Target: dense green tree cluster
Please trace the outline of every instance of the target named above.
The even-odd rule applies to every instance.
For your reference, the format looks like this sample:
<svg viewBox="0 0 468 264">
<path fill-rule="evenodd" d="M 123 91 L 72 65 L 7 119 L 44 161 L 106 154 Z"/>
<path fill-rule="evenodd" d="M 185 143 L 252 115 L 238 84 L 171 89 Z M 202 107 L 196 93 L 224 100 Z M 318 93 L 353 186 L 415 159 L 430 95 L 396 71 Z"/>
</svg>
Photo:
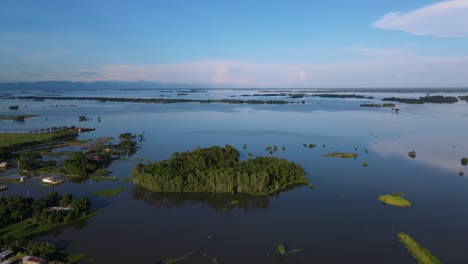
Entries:
<svg viewBox="0 0 468 264">
<path fill-rule="evenodd" d="M 133 169 L 133 180 L 136 185 L 151 191 L 162 192 L 201 192 L 224 193 L 243 193 L 259 195 L 265 195 L 273 193 L 293 184 L 299 184 L 308 182 L 300 165 L 285 160 L 272 157 L 258 157 L 239 162 L 239 152 L 230 145 L 226 145 L 224 148 L 217 146 L 180 153 L 174 153 L 170 159 L 145 165 L 139 164 Z"/>
<path fill-rule="evenodd" d="M 64 170 L 69 174 L 84 176 L 94 175 L 99 176 L 104 176 L 108 174 L 107 168 L 115 157 L 128 156 L 132 156 L 137 150 L 137 135 L 129 133 L 124 133 L 119 135 L 119 143 L 114 145 L 101 145 L 87 151 L 73 153 L 61 164 Z M 143 141 L 143 134 L 138 136 L 138 141 Z"/>
<path fill-rule="evenodd" d="M 80 217 L 90 212 L 90 201 L 85 198 L 78 199 L 69 194 L 65 194 L 63 197 L 59 196 L 55 191 L 40 199 L 36 200 L 32 198 L 25 198 L 17 196 L 12 196 L 0 198 L 0 229 L 18 222 L 27 221 L 37 225 L 64 223 Z M 69 207 L 69 210 L 49 210 L 50 207 Z"/>
<path fill-rule="evenodd" d="M 461 159 L 461 163 L 464 167 L 465 166 L 468 164 L 468 158 L 466 157 L 465 157 Z"/>
<path fill-rule="evenodd" d="M 49 258 L 54 255 L 58 253 L 59 253 L 59 249 L 53 244 L 49 242 L 30 241 L 26 246 L 26 254 L 45 258 Z"/>
<path fill-rule="evenodd" d="M 67 159 L 63 161 L 62 166 L 67 173 L 80 176 L 86 176 L 94 173 L 100 169 L 107 167 L 111 164 L 111 154 L 107 152 L 102 148 L 98 148 L 88 152 L 76 152 L 71 154 Z"/>
</svg>

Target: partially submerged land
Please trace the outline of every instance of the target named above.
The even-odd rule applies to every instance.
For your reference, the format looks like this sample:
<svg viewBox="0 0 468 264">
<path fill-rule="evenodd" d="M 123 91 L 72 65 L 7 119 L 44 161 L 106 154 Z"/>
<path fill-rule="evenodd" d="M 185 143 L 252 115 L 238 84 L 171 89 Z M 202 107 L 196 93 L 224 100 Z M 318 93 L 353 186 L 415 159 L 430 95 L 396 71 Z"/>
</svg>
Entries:
<svg viewBox="0 0 468 264">
<path fill-rule="evenodd" d="M 7 159 L 11 157 L 11 153 L 23 150 L 40 146 L 49 145 L 59 141 L 64 141 L 76 139 L 78 132 L 72 127 L 54 127 L 45 131 L 26 133 L 0 133 L 0 159 Z"/>
<path fill-rule="evenodd" d="M 39 116 L 37 115 L 0 115 L 0 121 L 3 120 L 10 120 L 18 122 L 22 122 L 26 120 L 25 119 Z"/>
<path fill-rule="evenodd" d="M 243 161 L 239 160 L 239 152 L 229 144 L 224 147 L 198 148 L 194 150 L 180 153 L 174 153 L 170 159 L 144 165 L 140 164 L 136 165 L 133 171 L 133 180 L 136 186 L 142 187 L 148 190 L 158 192 L 200 192 L 223 193 L 243 193 L 255 195 L 268 195 L 286 188 L 295 184 L 307 184 L 308 182 L 300 165 L 286 160 L 273 157 L 258 157 Z"/>
<path fill-rule="evenodd" d="M 68 256 L 61 251 L 53 243 L 32 241 L 33 237 L 53 229 L 65 226 L 78 220 L 88 218 L 94 214 L 90 201 L 85 198 L 77 198 L 69 194 L 60 197 L 56 192 L 52 192 L 42 198 L 37 200 L 30 198 L 15 196 L 4 197 L 0 198 L 0 209 L 2 213 L 0 216 L 0 242 L 2 246 L 24 254 L 29 254 L 53 260 L 64 261 L 68 263 L 74 263 L 84 257 L 76 258 L 79 255 Z"/>
<path fill-rule="evenodd" d="M 417 243 L 417 241 L 410 236 L 405 233 L 401 232 L 400 231 L 397 235 L 399 239 L 400 242 L 406 247 L 408 251 L 414 259 L 415 258 L 418 262 L 418 264 L 441 264 L 441 261 L 439 260 L 434 256 L 428 250 Z"/>
<path fill-rule="evenodd" d="M 15 160 L 14 164 L 18 164 L 21 173 L 32 173 L 53 174 L 63 176 L 70 176 L 82 178 L 91 177 L 96 177 L 101 178 L 109 175 L 107 168 L 111 165 L 113 161 L 122 157 L 130 157 L 137 151 L 137 135 L 126 133 L 120 134 L 119 139 L 119 143 L 115 144 L 106 143 L 113 138 L 103 138 L 89 145 L 84 151 L 69 151 L 50 153 L 45 150 L 48 146 L 53 146 L 59 142 L 63 141 L 67 142 L 74 141 L 78 135 L 75 129 L 65 128 L 58 131 L 48 133 L 28 134 L 4 134 L 5 140 L 0 150 L 1 158 L 3 158 Z M 143 140 L 143 134 L 138 135 L 138 140 Z M 42 148 L 24 151 L 25 149 L 36 148 L 40 146 Z M 15 152 L 23 149 L 23 151 L 16 153 Z"/>
<path fill-rule="evenodd" d="M 356 153 L 348 153 L 338 152 L 334 152 L 332 153 L 328 153 L 323 156 L 329 157 L 346 158 L 357 158 L 358 156 L 358 154 Z"/>
<path fill-rule="evenodd" d="M 406 194 L 400 192 L 400 193 L 387 194 L 381 195 L 378 196 L 378 200 L 385 204 L 386 204 L 399 207 L 409 207 L 411 206 L 411 202 L 402 197 Z"/>
</svg>

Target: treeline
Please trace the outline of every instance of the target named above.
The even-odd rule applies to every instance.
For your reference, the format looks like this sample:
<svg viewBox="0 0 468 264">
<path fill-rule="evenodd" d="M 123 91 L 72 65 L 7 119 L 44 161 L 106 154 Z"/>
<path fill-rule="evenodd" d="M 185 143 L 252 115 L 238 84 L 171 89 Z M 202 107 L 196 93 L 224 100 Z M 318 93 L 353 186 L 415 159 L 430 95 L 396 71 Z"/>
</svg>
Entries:
<svg viewBox="0 0 468 264">
<path fill-rule="evenodd" d="M 106 101 L 111 102 L 120 102 L 143 103 L 163 104 L 170 103 L 185 103 L 189 102 L 208 103 L 218 103 L 241 104 L 288 104 L 289 102 L 281 100 L 247 100 L 225 99 L 185 99 L 179 98 L 175 99 L 167 98 L 121 98 L 99 97 L 72 97 L 38 96 L 19 96 L 18 99 L 26 99 L 35 100 L 39 99 L 58 100 L 90 100 L 102 102 Z"/>
<path fill-rule="evenodd" d="M 416 98 L 397 98 L 395 97 L 383 98 L 382 101 L 390 101 L 403 103 L 412 104 L 436 103 L 448 103 L 450 104 L 458 102 L 458 101 L 457 97 L 449 96 L 435 95 L 437 96 L 428 96 Z"/>
<path fill-rule="evenodd" d="M 226 145 L 224 148 L 217 146 L 180 153 L 174 153 L 170 159 L 144 165 L 140 164 L 136 165 L 133 171 L 133 180 L 136 185 L 155 192 L 200 192 L 223 193 L 244 193 L 256 195 L 267 195 L 283 189 L 292 184 L 304 184 L 308 182 L 300 165 L 285 160 L 272 157 L 258 157 L 244 161 L 239 161 L 239 152 L 230 145 Z"/>
<path fill-rule="evenodd" d="M 367 96 L 354 94 L 313 94 L 312 97 L 329 98 L 349 98 L 366 99 L 372 99 L 375 97 L 371 96 Z"/>
</svg>

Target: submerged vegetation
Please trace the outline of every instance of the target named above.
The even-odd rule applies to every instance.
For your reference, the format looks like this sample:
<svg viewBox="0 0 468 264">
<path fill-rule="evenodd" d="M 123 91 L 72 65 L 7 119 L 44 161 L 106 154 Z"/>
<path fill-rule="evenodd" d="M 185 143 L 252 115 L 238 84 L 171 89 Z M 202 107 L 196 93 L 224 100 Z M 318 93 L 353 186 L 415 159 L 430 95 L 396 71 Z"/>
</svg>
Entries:
<svg viewBox="0 0 468 264">
<path fill-rule="evenodd" d="M 378 200 L 385 204 L 386 204 L 399 207 L 409 207 L 411 206 L 411 202 L 402 197 L 406 194 L 399 192 L 399 193 L 389 194 L 380 195 L 378 196 Z"/>
<path fill-rule="evenodd" d="M 136 165 L 133 171 L 133 179 L 135 184 L 148 190 L 158 192 L 201 192 L 224 193 L 245 193 L 255 195 L 268 195 L 295 184 L 307 184 L 308 182 L 300 165 L 285 160 L 272 157 L 258 157 L 243 161 L 239 161 L 239 152 L 230 145 L 223 147 L 216 146 L 180 153 L 174 153 L 170 159 L 144 165 L 140 164 Z"/>
<path fill-rule="evenodd" d="M 104 190 L 93 192 L 94 195 L 99 196 L 114 196 L 118 194 L 124 190 L 124 188 L 122 187 L 117 188 L 112 190 Z"/>
<path fill-rule="evenodd" d="M 441 261 L 439 260 L 434 256 L 428 250 L 417 243 L 417 241 L 410 236 L 403 232 L 399 232 L 397 235 L 399 239 L 399 240 L 406 248 L 413 258 L 417 260 L 419 264 L 441 264 Z"/>
<path fill-rule="evenodd" d="M 354 158 L 358 157 L 358 154 L 356 153 L 346 153 L 338 152 L 334 152 L 332 153 L 328 153 L 323 156 L 330 157 L 347 158 Z"/>
<path fill-rule="evenodd" d="M 36 117 L 39 115 L 0 115 L 0 120 L 10 120 L 18 122 L 24 122 L 26 118 Z"/>
</svg>

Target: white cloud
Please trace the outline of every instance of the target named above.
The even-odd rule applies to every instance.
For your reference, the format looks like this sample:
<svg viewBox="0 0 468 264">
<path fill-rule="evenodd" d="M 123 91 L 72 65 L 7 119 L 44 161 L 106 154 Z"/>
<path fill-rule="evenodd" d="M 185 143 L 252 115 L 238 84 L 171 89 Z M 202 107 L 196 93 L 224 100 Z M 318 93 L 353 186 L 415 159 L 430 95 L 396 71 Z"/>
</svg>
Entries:
<svg viewBox="0 0 468 264">
<path fill-rule="evenodd" d="M 436 3 L 405 13 L 395 12 L 388 13 L 372 24 L 376 28 L 388 30 L 400 30 L 415 35 L 424 35 L 438 37 L 468 37 L 468 0 L 450 0 Z"/>
<path fill-rule="evenodd" d="M 79 69 L 85 72 L 99 72 L 99 75 L 79 76 L 76 81 L 116 80 L 125 81 L 156 81 L 172 83 L 227 85 L 242 87 L 333 87 L 468 87 L 468 56 L 420 56 L 408 54 L 400 54 L 395 51 L 394 56 L 380 55 L 378 51 L 373 51 L 374 56 L 366 60 L 346 61 L 330 63 L 306 64 L 278 64 L 220 60 L 167 64 L 129 65 L 107 65 L 95 68 Z"/>
</svg>

